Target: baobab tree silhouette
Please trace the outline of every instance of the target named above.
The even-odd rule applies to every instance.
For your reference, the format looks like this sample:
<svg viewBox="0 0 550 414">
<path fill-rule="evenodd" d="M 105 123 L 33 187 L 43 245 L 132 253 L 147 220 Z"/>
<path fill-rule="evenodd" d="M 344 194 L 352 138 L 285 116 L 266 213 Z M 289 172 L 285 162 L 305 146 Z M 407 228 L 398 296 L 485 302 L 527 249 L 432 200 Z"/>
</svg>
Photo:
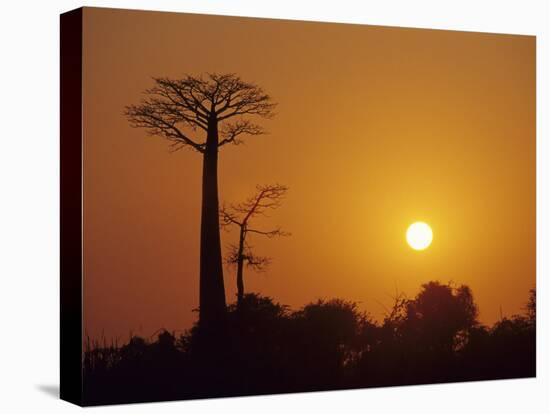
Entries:
<svg viewBox="0 0 550 414">
<path fill-rule="evenodd" d="M 155 85 L 145 91 L 146 97 L 139 104 L 127 106 L 124 112 L 132 127 L 143 128 L 151 135 L 158 136 L 169 140 L 174 151 L 184 148 L 189 148 L 203 155 L 200 263 L 199 322 L 201 326 L 214 326 L 223 320 L 226 310 L 220 237 L 217 169 L 219 148 L 229 144 L 238 145 L 246 135 L 258 136 L 265 133 L 261 126 L 250 121 L 249 117 L 271 118 L 275 104 L 266 93 L 257 85 L 243 81 L 235 74 L 211 74 L 196 76 L 187 75 L 180 79 L 153 78 Z M 203 138 L 197 137 L 199 130 L 203 132 Z"/>
<path fill-rule="evenodd" d="M 220 211 L 221 223 L 223 227 L 234 225 L 239 228 L 239 239 L 238 244 L 230 246 L 229 252 L 226 257 L 226 262 L 232 264 L 236 265 L 237 269 L 236 279 L 237 283 L 237 308 L 241 306 L 244 295 L 244 286 L 243 269 L 245 262 L 249 266 L 257 271 L 264 270 L 270 263 L 270 258 L 265 256 L 257 256 L 252 251 L 252 247 L 248 242 L 247 237 L 250 233 L 264 236 L 270 238 L 281 236 L 288 236 L 291 234 L 284 231 L 279 227 L 269 230 L 261 230 L 250 227 L 252 219 L 259 215 L 266 215 L 266 211 L 270 209 L 275 209 L 279 207 L 289 187 L 277 184 L 273 185 L 260 185 L 256 186 L 256 193 L 245 201 L 241 203 L 222 207 Z"/>
</svg>

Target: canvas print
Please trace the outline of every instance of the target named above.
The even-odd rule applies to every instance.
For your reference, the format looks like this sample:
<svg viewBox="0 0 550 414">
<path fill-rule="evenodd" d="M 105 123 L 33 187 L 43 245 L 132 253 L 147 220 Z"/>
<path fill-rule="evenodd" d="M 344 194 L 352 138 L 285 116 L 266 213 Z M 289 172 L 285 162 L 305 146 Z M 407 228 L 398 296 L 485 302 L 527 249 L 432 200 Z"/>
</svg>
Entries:
<svg viewBox="0 0 550 414">
<path fill-rule="evenodd" d="M 67 160 L 81 159 L 73 176 L 62 171 L 62 180 L 74 182 L 81 208 L 65 212 L 81 219 L 81 273 L 62 274 L 62 283 L 81 285 L 81 328 L 66 355 L 75 354 L 73 371 L 82 374 L 80 404 L 89 405 L 301 392 L 530 377 L 536 375 L 535 98 L 535 37 L 528 36 L 93 8 L 79 10 L 81 59 L 68 54 L 65 76 L 81 75 L 81 134 L 61 139 Z M 71 252 L 62 250 L 62 262 L 72 260 Z"/>
</svg>

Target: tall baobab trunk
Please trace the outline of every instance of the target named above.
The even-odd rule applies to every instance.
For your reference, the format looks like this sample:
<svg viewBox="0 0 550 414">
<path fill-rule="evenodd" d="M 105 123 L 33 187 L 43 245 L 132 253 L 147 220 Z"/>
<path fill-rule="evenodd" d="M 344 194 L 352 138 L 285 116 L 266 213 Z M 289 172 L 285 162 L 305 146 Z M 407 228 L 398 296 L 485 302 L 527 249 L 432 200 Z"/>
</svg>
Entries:
<svg viewBox="0 0 550 414">
<path fill-rule="evenodd" d="M 240 231 L 239 244 L 238 248 L 237 263 L 237 308 L 241 308 L 244 295 L 244 283 L 243 274 L 244 254 L 244 250 L 245 230 L 244 226 L 241 226 Z"/>
<path fill-rule="evenodd" d="M 125 108 L 125 113 L 132 127 L 144 128 L 152 135 L 163 137 L 170 141 L 175 149 L 187 147 L 203 155 L 202 202 L 201 219 L 200 254 L 199 322 L 202 327 L 212 326 L 216 329 L 225 318 L 226 308 L 223 274 L 218 209 L 217 157 L 219 148 L 225 145 L 240 144 L 244 135 L 255 136 L 264 134 L 262 127 L 248 119 L 253 117 L 268 118 L 272 116 L 275 105 L 270 98 L 260 87 L 241 80 L 236 74 L 208 74 L 204 76 L 195 76 L 187 75 L 180 79 L 154 78 L 155 86 L 145 91 L 146 97 L 138 104 L 130 105 Z M 206 139 L 196 137 L 197 131 L 201 134 L 206 130 Z M 223 135 L 219 137 L 218 124 L 223 125 Z"/>
<path fill-rule="evenodd" d="M 216 116 L 213 114 L 209 119 L 206 143 L 203 160 L 202 195 L 201 224 L 200 255 L 200 326 L 210 326 L 218 324 L 223 320 L 226 309 L 219 224 L 219 211 L 217 173 L 218 147 L 218 128 Z"/>
</svg>

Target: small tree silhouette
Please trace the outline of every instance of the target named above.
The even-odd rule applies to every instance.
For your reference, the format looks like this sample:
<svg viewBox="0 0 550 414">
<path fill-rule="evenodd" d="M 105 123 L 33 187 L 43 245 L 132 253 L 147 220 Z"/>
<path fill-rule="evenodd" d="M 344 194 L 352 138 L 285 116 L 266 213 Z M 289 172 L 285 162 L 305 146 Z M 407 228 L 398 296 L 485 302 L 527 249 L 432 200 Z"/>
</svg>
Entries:
<svg viewBox="0 0 550 414">
<path fill-rule="evenodd" d="M 235 205 L 223 206 L 220 211 L 221 225 L 225 227 L 233 225 L 239 227 L 239 242 L 230 246 L 229 251 L 226 257 L 226 263 L 236 265 L 237 269 L 236 279 L 237 283 L 237 306 L 241 306 L 244 295 L 244 289 L 243 268 L 245 263 L 255 271 L 263 271 L 270 263 L 271 259 L 269 257 L 254 255 L 252 246 L 248 243 L 247 236 L 251 233 L 264 236 L 270 238 L 281 236 L 288 236 L 291 234 L 284 231 L 279 227 L 269 230 L 259 230 L 250 226 L 252 219 L 259 215 L 266 215 L 267 210 L 279 208 L 288 189 L 286 186 L 275 184 L 273 185 L 256 186 L 256 193 L 245 201 Z"/>
<path fill-rule="evenodd" d="M 215 323 L 223 318 L 226 308 L 219 227 L 217 165 L 219 148 L 229 144 L 238 145 L 246 135 L 260 135 L 264 133 L 263 128 L 246 118 L 253 116 L 268 118 L 273 115 L 274 104 L 269 96 L 257 85 L 242 81 L 236 74 L 208 74 L 200 77 L 186 75 L 181 79 L 153 78 L 155 85 L 145 91 L 146 98 L 136 105 L 130 105 L 125 108 L 125 114 L 133 127 L 146 129 L 150 135 L 159 136 L 171 141 L 173 151 L 186 147 L 203 154 L 202 199 L 200 249 L 200 281 L 199 320 L 202 325 Z M 200 129 L 205 134 L 203 139 L 195 137 Z"/>
</svg>

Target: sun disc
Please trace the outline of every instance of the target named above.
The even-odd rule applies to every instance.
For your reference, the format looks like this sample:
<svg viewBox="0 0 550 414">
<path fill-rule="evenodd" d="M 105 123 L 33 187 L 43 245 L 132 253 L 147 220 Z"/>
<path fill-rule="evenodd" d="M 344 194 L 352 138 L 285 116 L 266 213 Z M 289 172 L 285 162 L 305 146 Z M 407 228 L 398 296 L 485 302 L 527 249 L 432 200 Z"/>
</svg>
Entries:
<svg viewBox="0 0 550 414">
<path fill-rule="evenodd" d="M 433 238 L 433 234 L 431 229 L 429 225 L 423 222 L 415 222 L 410 225 L 407 230 L 406 235 L 406 239 L 409 246 L 415 250 L 423 250 L 430 246 Z"/>
</svg>

